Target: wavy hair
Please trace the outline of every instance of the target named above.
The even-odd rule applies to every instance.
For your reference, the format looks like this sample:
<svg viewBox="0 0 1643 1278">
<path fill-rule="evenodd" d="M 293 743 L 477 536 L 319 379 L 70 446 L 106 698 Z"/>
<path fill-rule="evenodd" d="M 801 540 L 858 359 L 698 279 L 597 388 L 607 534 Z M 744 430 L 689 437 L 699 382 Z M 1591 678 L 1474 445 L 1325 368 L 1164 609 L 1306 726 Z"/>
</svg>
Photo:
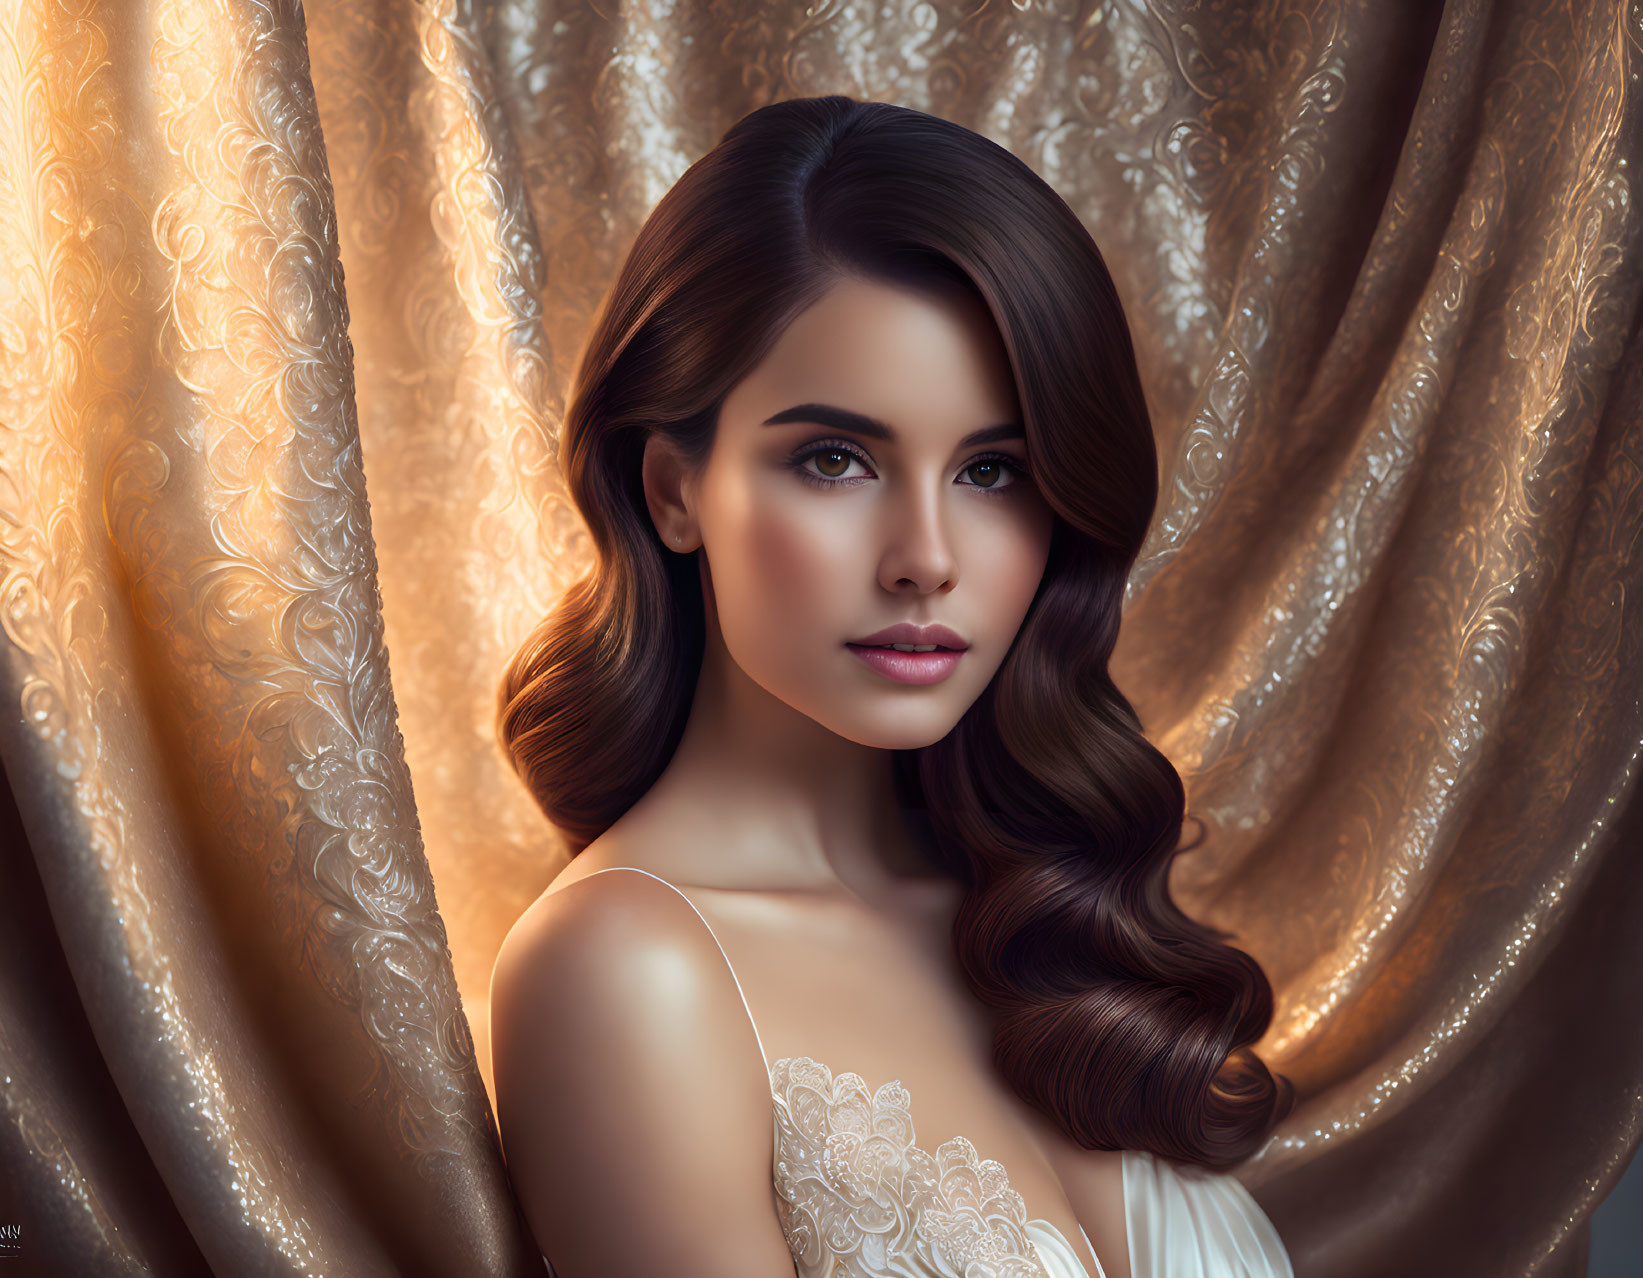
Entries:
<svg viewBox="0 0 1643 1278">
<path fill-rule="evenodd" d="M 644 504 L 640 461 L 649 433 L 663 432 L 694 466 L 708 460 L 720 404 L 798 314 L 844 274 L 904 283 L 945 280 L 975 291 L 992 315 L 1010 359 L 1037 481 L 1055 517 L 1046 571 L 1015 641 L 993 680 L 947 736 L 926 748 L 892 754 L 898 801 L 929 832 L 939 864 L 965 888 L 951 940 L 975 994 L 999 1013 L 993 1060 L 1008 1084 L 1086 1149 L 1135 1149 L 1219 1169 L 1248 1156 L 1293 1103 L 1293 1088 L 1249 1050 L 1272 1019 L 1272 988 L 1256 961 L 1171 902 L 1166 875 L 1181 846 L 1184 787 L 1108 674 L 1126 583 L 1158 500 L 1156 448 L 1126 319 L 1101 253 L 1075 214 L 1023 161 L 971 130 L 911 108 L 831 96 L 782 101 L 747 114 L 665 194 L 643 226 L 599 312 L 573 384 L 559 447 L 563 475 L 590 534 L 595 561 L 508 664 L 499 693 L 498 734 L 519 776 L 578 853 L 652 786 L 682 737 L 705 644 L 704 605 L 695 559 L 665 550 Z"/>
</svg>

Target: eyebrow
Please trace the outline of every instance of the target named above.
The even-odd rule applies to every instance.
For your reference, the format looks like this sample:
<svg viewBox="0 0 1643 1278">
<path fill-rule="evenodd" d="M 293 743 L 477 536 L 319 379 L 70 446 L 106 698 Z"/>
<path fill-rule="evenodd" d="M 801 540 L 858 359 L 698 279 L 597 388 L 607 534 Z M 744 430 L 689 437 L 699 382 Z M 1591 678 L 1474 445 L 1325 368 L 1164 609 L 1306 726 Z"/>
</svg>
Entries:
<svg viewBox="0 0 1643 1278">
<path fill-rule="evenodd" d="M 807 422 L 883 440 L 894 440 L 895 432 L 886 424 L 866 415 L 829 405 L 806 403 L 779 412 L 762 423 L 767 426 L 798 422 Z M 1024 432 L 1021 424 L 1010 422 L 981 428 L 966 435 L 959 443 L 960 449 L 1006 439 L 1023 438 Z"/>
</svg>

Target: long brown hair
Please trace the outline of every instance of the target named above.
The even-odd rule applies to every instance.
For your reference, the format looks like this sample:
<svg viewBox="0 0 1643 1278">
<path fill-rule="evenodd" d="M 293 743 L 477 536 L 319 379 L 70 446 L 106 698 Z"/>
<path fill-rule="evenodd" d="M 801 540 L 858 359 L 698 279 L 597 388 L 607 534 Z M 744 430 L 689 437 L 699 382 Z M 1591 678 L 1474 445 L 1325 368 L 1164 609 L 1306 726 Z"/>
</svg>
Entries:
<svg viewBox="0 0 1643 1278">
<path fill-rule="evenodd" d="M 779 102 L 747 114 L 667 192 L 643 226 L 600 312 L 576 377 L 559 447 L 565 479 L 590 533 L 596 560 L 508 665 L 499 695 L 499 735 L 522 779 L 576 853 L 613 824 L 658 778 L 682 735 L 704 649 L 704 605 L 694 558 L 668 553 L 649 518 L 639 475 L 647 435 L 661 431 L 696 465 L 708 459 L 720 404 L 794 318 L 844 272 L 900 282 L 939 277 L 973 290 L 989 309 L 1010 357 L 1036 479 L 1055 517 L 1047 569 L 1017 637 L 994 679 L 947 736 L 924 749 L 893 752 L 897 794 L 912 818 L 925 822 L 941 863 L 966 889 L 952 929 L 955 952 L 978 997 L 1000 1012 L 994 1063 L 1009 1084 L 1086 1148 L 1138 1149 L 1222 1169 L 1249 1155 L 1293 1103 L 1293 1091 L 1249 1050 L 1272 1018 L 1272 988 L 1255 960 L 1176 908 L 1167 891 L 1168 866 L 1179 851 L 1185 799 L 1178 772 L 1145 738 L 1135 713 L 1108 675 L 1126 583 L 1158 499 L 1156 449 L 1126 319 L 1100 252 L 1074 213 L 1022 160 L 971 130 L 909 108 L 832 96 Z"/>
</svg>

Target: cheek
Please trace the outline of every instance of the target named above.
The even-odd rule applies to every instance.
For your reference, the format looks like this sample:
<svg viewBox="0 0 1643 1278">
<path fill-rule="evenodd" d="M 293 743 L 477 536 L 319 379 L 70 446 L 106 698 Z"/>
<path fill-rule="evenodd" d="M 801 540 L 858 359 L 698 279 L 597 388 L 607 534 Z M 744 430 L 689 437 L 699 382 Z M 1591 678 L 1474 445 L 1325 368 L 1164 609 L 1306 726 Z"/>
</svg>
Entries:
<svg viewBox="0 0 1643 1278">
<path fill-rule="evenodd" d="M 985 607 L 974 615 L 1012 635 L 1033 600 L 1047 563 L 1052 521 L 1048 509 L 1031 508 L 1010 514 L 1010 518 L 991 524 L 966 547 L 965 561 L 975 585 L 985 597 Z"/>
<path fill-rule="evenodd" d="M 843 623 L 841 603 L 848 598 L 851 548 L 856 541 L 844 524 L 843 511 L 796 499 L 792 495 L 753 488 L 736 507 L 736 527 L 725 527 L 715 545 L 729 548 L 730 562 L 721 565 L 722 554 L 711 558 L 716 583 L 725 580 L 726 588 L 719 593 L 720 619 L 728 644 L 734 645 L 738 633 L 774 646 L 773 651 L 792 651 L 807 644 L 833 646 L 848 636 L 834 633 Z"/>
</svg>

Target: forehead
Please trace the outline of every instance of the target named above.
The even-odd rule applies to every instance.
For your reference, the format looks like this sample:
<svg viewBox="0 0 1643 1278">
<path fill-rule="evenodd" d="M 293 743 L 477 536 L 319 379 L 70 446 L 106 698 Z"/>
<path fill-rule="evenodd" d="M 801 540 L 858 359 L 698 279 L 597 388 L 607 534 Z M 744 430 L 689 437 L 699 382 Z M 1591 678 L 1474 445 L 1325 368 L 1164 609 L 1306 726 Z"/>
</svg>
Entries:
<svg viewBox="0 0 1643 1278">
<path fill-rule="evenodd" d="M 792 402 L 814 401 L 834 403 L 890 421 L 947 420 L 963 428 L 1016 416 L 1016 395 L 1007 355 L 987 307 L 969 291 L 953 286 L 913 287 L 848 276 L 841 279 L 791 322 L 761 362 L 731 396 L 778 411 Z"/>
</svg>

